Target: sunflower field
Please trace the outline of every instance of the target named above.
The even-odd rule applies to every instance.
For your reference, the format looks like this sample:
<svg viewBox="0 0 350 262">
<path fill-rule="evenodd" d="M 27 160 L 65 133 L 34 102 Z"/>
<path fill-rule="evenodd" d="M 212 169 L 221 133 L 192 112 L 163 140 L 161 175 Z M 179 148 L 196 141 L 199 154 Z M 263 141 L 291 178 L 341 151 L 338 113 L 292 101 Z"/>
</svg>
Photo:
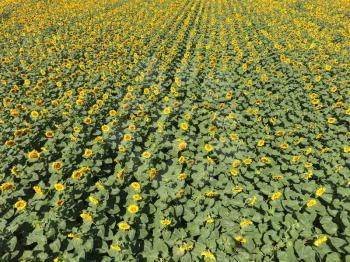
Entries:
<svg viewBox="0 0 350 262">
<path fill-rule="evenodd" d="M 323 261 L 327 262 L 350 261 L 350 0 L 155 0 L 0 0 L 0 261 L 261 261 Z"/>
</svg>

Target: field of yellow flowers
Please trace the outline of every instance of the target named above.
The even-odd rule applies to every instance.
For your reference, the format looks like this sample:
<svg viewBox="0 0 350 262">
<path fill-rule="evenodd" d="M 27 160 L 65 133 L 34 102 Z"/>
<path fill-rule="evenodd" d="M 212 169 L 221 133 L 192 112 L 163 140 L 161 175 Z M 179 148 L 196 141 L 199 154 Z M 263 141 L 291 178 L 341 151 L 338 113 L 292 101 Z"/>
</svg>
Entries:
<svg viewBox="0 0 350 262">
<path fill-rule="evenodd" d="M 61 0 L 1 0 L 0 5 L 0 232 L 0 261 L 285 261 L 324 261 L 329 262 L 350 261 L 350 64 L 350 0 L 304 0 Z"/>
</svg>

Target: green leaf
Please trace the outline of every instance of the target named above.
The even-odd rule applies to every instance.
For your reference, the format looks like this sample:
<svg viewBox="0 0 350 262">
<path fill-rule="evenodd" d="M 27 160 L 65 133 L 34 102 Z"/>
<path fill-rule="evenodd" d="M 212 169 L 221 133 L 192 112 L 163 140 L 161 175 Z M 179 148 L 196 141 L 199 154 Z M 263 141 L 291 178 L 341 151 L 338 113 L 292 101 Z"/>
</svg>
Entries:
<svg viewBox="0 0 350 262">
<path fill-rule="evenodd" d="M 336 225 L 333 221 L 332 223 L 332 218 L 328 216 L 329 217 L 324 217 L 320 220 L 320 224 L 321 222 L 323 228 L 328 234 L 332 235 L 336 233 L 338 229 L 337 223 Z"/>
<path fill-rule="evenodd" d="M 303 242 L 301 240 L 297 240 L 295 243 L 295 252 L 298 254 L 299 258 L 306 259 L 309 261 L 315 261 L 315 251 L 309 246 L 305 246 Z"/>
<path fill-rule="evenodd" d="M 17 237 L 13 236 L 15 237 L 13 237 L 7 242 L 8 244 L 9 250 L 12 251 L 15 249 L 17 242 Z"/>
<path fill-rule="evenodd" d="M 340 255 L 337 253 L 331 253 L 326 256 L 326 260 L 324 261 L 329 262 L 340 262 L 342 261 Z"/>
<path fill-rule="evenodd" d="M 49 246 L 54 253 L 58 252 L 60 251 L 61 243 L 59 239 L 54 240 L 51 244 L 50 242 Z"/>
</svg>

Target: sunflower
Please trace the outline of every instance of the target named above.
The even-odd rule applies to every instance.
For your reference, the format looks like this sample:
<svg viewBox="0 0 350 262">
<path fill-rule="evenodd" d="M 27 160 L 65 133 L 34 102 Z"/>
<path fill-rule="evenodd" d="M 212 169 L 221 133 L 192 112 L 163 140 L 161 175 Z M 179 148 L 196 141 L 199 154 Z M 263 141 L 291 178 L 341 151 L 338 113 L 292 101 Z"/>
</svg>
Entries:
<svg viewBox="0 0 350 262">
<path fill-rule="evenodd" d="M 42 188 L 39 186 L 33 186 L 33 190 L 34 190 L 36 194 L 41 195 L 39 196 L 43 195 Z"/>
<path fill-rule="evenodd" d="M 155 168 L 151 168 L 148 173 L 149 173 L 149 177 L 150 179 L 154 179 L 157 173 L 157 169 Z"/>
<path fill-rule="evenodd" d="M 299 161 L 301 157 L 300 155 L 294 155 L 293 157 L 292 155 L 291 162 L 294 163 L 295 163 Z"/>
<path fill-rule="evenodd" d="M 15 187 L 14 183 L 10 182 L 5 182 L 1 184 L 0 187 L 0 191 L 5 192 L 3 191 L 8 191 L 14 189 Z"/>
<path fill-rule="evenodd" d="M 131 141 L 132 137 L 132 135 L 130 134 L 126 134 L 123 136 L 123 140 L 126 141 Z"/>
<path fill-rule="evenodd" d="M 142 196 L 139 194 L 135 194 L 131 197 L 136 201 L 138 201 L 142 200 Z"/>
<path fill-rule="evenodd" d="M 210 152 L 214 150 L 213 146 L 209 144 L 205 144 L 204 149 L 208 152 Z"/>
<path fill-rule="evenodd" d="M 178 162 L 179 164 L 183 164 L 185 161 L 185 157 L 183 155 L 179 157 Z"/>
<path fill-rule="evenodd" d="M 83 121 L 85 124 L 90 125 L 92 123 L 92 119 L 89 117 L 85 117 Z"/>
<path fill-rule="evenodd" d="M 330 71 L 332 68 L 332 66 L 327 64 L 324 66 L 324 67 L 326 71 Z"/>
<path fill-rule="evenodd" d="M 179 189 L 181 190 L 177 191 L 175 195 L 176 195 L 176 198 L 182 198 L 185 194 L 185 190 L 183 189 Z"/>
<path fill-rule="evenodd" d="M 209 260 L 216 260 L 215 256 L 211 251 L 207 250 L 203 251 L 202 251 L 200 255 L 204 257 Z"/>
<path fill-rule="evenodd" d="M 318 247 L 319 246 L 326 242 L 328 240 L 327 236 L 322 236 L 318 238 L 313 242 L 314 245 Z"/>
<path fill-rule="evenodd" d="M 89 196 L 88 198 L 89 202 L 95 205 L 98 205 L 99 204 L 99 200 L 93 196 Z"/>
<path fill-rule="evenodd" d="M 321 75 L 317 75 L 314 79 L 315 82 L 320 82 L 322 78 L 322 76 Z"/>
<path fill-rule="evenodd" d="M 278 181 L 284 178 L 284 176 L 280 175 L 273 175 L 272 178 L 272 180 Z"/>
<path fill-rule="evenodd" d="M 234 238 L 237 242 L 241 244 L 245 244 L 247 242 L 246 238 L 242 237 L 244 236 L 239 235 L 237 236 L 234 237 Z"/>
<path fill-rule="evenodd" d="M 21 137 L 24 133 L 22 129 L 18 130 L 17 129 L 14 133 L 14 136 L 17 137 Z"/>
<path fill-rule="evenodd" d="M 184 173 L 180 173 L 177 178 L 178 178 L 178 180 L 182 181 L 186 180 L 187 176 L 188 175 Z"/>
<path fill-rule="evenodd" d="M 54 186 L 54 188 L 58 191 L 63 191 L 65 187 L 64 186 L 64 185 L 60 183 L 56 183 Z"/>
<path fill-rule="evenodd" d="M 326 188 L 323 186 L 322 186 L 318 188 L 315 193 L 317 197 L 318 195 L 319 197 L 323 195 L 326 191 Z"/>
<path fill-rule="evenodd" d="M 171 113 L 171 108 L 170 107 L 166 107 L 163 111 L 164 112 L 162 113 L 166 115 Z"/>
<path fill-rule="evenodd" d="M 78 180 L 84 175 L 83 172 L 80 171 L 80 170 L 77 170 L 73 171 L 73 172 L 71 177 L 76 180 Z"/>
<path fill-rule="evenodd" d="M 206 223 L 211 224 L 215 222 L 215 219 L 211 218 L 208 218 L 206 221 Z"/>
<path fill-rule="evenodd" d="M 110 127 L 107 125 L 102 125 L 101 130 L 106 133 L 110 131 Z"/>
<path fill-rule="evenodd" d="M 254 161 L 252 159 L 248 158 L 246 159 L 244 159 L 243 162 L 245 165 L 249 165 Z"/>
<path fill-rule="evenodd" d="M 253 224 L 254 223 L 250 220 L 242 220 L 240 223 L 240 227 L 243 228 Z"/>
<path fill-rule="evenodd" d="M 304 164 L 305 168 L 311 168 L 313 165 L 313 163 L 311 162 L 307 162 Z"/>
<path fill-rule="evenodd" d="M 237 167 L 240 165 L 241 161 L 236 159 L 237 160 L 233 160 L 232 165 L 232 167 L 236 168 Z"/>
<path fill-rule="evenodd" d="M 40 114 L 38 114 L 40 113 L 36 111 L 32 111 L 31 114 L 30 114 L 33 119 L 34 119 L 38 118 Z"/>
<path fill-rule="evenodd" d="M 141 188 L 141 187 L 140 183 L 136 182 L 132 182 L 130 186 L 135 190 L 140 190 Z"/>
<path fill-rule="evenodd" d="M 260 147 L 264 146 L 265 142 L 264 140 L 259 140 L 257 144 L 258 147 Z"/>
<path fill-rule="evenodd" d="M 111 244 L 110 248 L 115 251 L 119 251 L 118 252 L 122 250 L 121 246 L 117 244 Z"/>
<path fill-rule="evenodd" d="M 178 150 L 181 151 L 185 150 L 187 146 L 187 143 L 185 141 L 181 141 L 178 145 Z"/>
<path fill-rule="evenodd" d="M 279 199 L 281 197 L 282 193 L 278 191 L 278 192 L 273 193 L 271 197 L 271 201 L 272 199 L 273 201 Z"/>
<path fill-rule="evenodd" d="M 134 205 L 131 205 L 127 208 L 129 213 L 133 214 L 137 213 L 139 211 L 139 207 L 138 206 L 133 204 Z"/>
<path fill-rule="evenodd" d="M 338 88 L 334 86 L 335 87 L 330 88 L 330 92 L 333 93 L 335 93 L 338 89 Z"/>
<path fill-rule="evenodd" d="M 128 230 L 132 227 L 126 222 L 121 222 L 119 223 L 118 224 L 118 228 L 122 230 Z"/>
<path fill-rule="evenodd" d="M 230 174 L 233 176 L 237 176 L 239 173 L 240 172 L 236 169 L 234 168 L 230 170 Z"/>
<path fill-rule="evenodd" d="M 112 117 L 118 116 L 117 115 L 117 111 L 113 109 L 109 111 L 109 115 Z"/>
<path fill-rule="evenodd" d="M 28 86 L 32 83 L 31 82 L 29 79 L 26 79 L 24 82 L 25 85 Z"/>
<path fill-rule="evenodd" d="M 84 156 L 89 158 L 90 157 L 94 154 L 93 153 L 92 149 L 85 149 Z"/>
<path fill-rule="evenodd" d="M 308 200 L 306 204 L 308 206 L 306 207 L 311 207 L 315 205 L 317 202 L 315 199 L 311 199 L 309 200 Z"/>
<path fill-rule="evenodd" d="M 27 204 L 27 202 L 23 200 L 19 200 L 14 204 L 16 205 L 14 205 L 17 210 L 22 210 L 26 208 Z"/>
<path fill-rule="evenodd" d="M 151 153 L 148 151 L 146 151 L 142 153 L 142 157 L 146 159 L 149 159 L 151 157 Z"/>
<path fill-rule="evenodd" d="M 104 190 L 105 188 L 103 184 L 99 181 L 98 180 L 95 184 L 96 187 L 100 190 Z"/>
<path fill-rule="evenodd" d="M 5 143 L 5 145 L 11 147 L 15 145 L 16 145 L 16 141 L 11 139 L 9 141 L 8 139 Z"/>
<path fill-rule="evenodd" d="M 13 109 L 11 109 L 10 112 L 11 116 L 14 117 L 18 117 L 20 114 L 17 110 Z"/>
<path fill-rule="evenodd" d="M 104 141 L 103 137 L 102 136 L 99 136 L 95 137 L 94 141 L 98 143 L 103 143 Z"/>
<path fill-rule="evenodd" d="M 232 91 L 228 91 L 225 96 L 227 100 L 231 100 L 233 96 L 233 92 Z"/>
<path fill-rule="evenodd" d="M 46 137 L 49 138 L 55 137 L 54 136 L 54 132 L 52 131 L 46 131 L 45 134 Z"/>
<path fill-rule="evenodd" d="M 193 249 L 193 245 L 191 244 L 186 244 L 178 247 L 180 251 L 181 250 L 183 252 L 192 250 Z"/>
<path fill-rule="evenodd" d="M 126 151 L 126 150 L 125 146 L 121 145 L 118 146 L 118 151 L 122 153 L 125 153 Z"/>
<path fill-rule="evenodd" d="M 251 205 L 255 205 L 255 204 L 257 200 L 257 198 L 254 194 L 254 196 L 248 199 L 249 200 L 249 204 Z"/>
<path fill-rule="evenodd" d="M 65 201 L 63 199 L 59 199 L 56 201 L 56 205 L 61 206 L 63 205 Z"/>
<path fill-rule="evenodd" d="M 250 78 L 247 82 L 247 86 L 250 87 L 253 85 L 253 82 Z"/>
<path fill-rule="evenodd" d="M 264 74 L 261 74 L 260 78 L 262 82 L 267 82 L 269 78 L 268 78 L 267 74 L 263 73 Z"/>
<path fill-rule="evenodd" d="M 188 129 L 188 124 L 186 122 L 182 122 L 180 125 L 180 128 L 185 131 Z"/>
<path fill-rule="evenodd" d="M 162 219 L 160 222 L 161 224 L 167 226 L 171 224 L 173 222 L 169 219 Z"/>
<path fill-rule="evenodd" d="M 281 130 L 277 130 L 275 133 L 276 136 L 283 136 L 285 133 L 285 131 Z"/>
<path fill-rule="evenodd" d="M 331 117 L 327 119 L 327 121 L 329 124 L 333 124 L 336 123 L 336 118 Z"/>
<path fill-rule="evenodd" d="M 84 220 L 88 221 L 92 221 L 93 220 L 92 216 L 88 213 L 84 213 L 84 212 L 80 214 L 80 217 Z"/>
<path fill-rule="evenodd" d="M 230 135 L 230 139 L 233 141 L 237 141 L 239 139 L 239 135 L 236 133 L 231 133 Z"/>
<path fill-rule="evenodd" d="M 61 168 L 62 170 L 63 164 L 61 161 L 56 161 L 52 163 L 52 168 L 57 171 L 59 171 Z"/>
<path fill-rule="evenodd" d="M 214 191 L 208 191 L 210 192 L 206 192 L 205 195 L 206 197 L 213 198 L 217 197 L 217 196 L 220 194 Z"/>
<path fill-rule="evenodd" d="M 34 150 L 28 153 L 28 158 L 33 161 L 35 161 L 39 159 L 40 157 L 40 153 L 38 151 Z"/>
<path fill-rule="evenodd" d="M 231 191 L 235 193 L 239 193 L 243 191 L 243 187 L 239 186 L 234 186 L 236 187 L 233 187 Z"/>
<path fill-rule="evenodd" d="M 134 124 L 130 124 L 128 128 L 130 131 L 135 131 L 136 130 L 136 126 Z"/>
<path fill-rule="evenodd" d="M 289 145 L 286 143 L 282 143 L 281 145 L 280 143 L 280 148 L 284 150 L 287 149 L 288 149 Z"/>
</svg>

